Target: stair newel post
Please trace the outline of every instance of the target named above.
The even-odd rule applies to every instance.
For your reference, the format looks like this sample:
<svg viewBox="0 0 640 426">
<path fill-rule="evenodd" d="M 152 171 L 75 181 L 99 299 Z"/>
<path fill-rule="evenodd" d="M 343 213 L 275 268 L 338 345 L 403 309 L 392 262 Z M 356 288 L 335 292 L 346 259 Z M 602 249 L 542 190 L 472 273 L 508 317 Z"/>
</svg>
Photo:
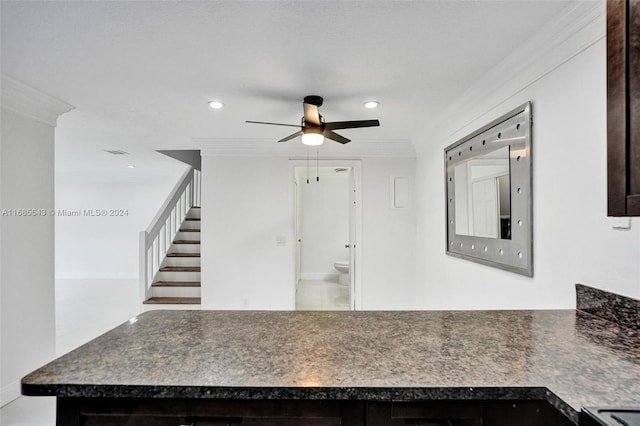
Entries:
<svg viewBox="0 0 640 426">
<path fill-rule="evenodd" d="M 158 269 L 157 258 L 158 247 L 157 246 L 157 234 L 156 236 L 153 240 L 151 248 L 152 256 L 152 271 L 154 271 L 154 272 Z"/>
<path fill-rule="evenodd" d="M 146 231 L 140 231 L 139 236 L 139 273 L 140 291 L 140 295 L 142 302 L 148 298 L 148 285 L 149 281 L 148 274 L 147 237 L 148 235 Z"/>
</svg>

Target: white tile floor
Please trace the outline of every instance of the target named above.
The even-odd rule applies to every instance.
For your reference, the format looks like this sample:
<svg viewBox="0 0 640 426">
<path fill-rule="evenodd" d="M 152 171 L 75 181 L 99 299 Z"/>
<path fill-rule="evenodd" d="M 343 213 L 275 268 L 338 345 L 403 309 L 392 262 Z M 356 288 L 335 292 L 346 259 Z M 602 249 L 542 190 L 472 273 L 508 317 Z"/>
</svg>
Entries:
<svg viewBox="0 0 640 426">
<path fill-rule="evenodd" d="M 55 426 L 55 406 L 56 402 L 54 397 L 29 397 L 23 396 L 10 403 L 0 409 L 0 425 L 5 426 Z"/>
<path fill-rule="evenodd" d="M 308 280 L 301 280 L 298 286 L 296 297 L 296 310 L 349 310 L 349 286 L 341 285 L 336 281 Z"/>
<path fill-rule="evenodd" d="M 138 280 L 56 280 L 56 354 L 61 355 L 94 338 L 138 314 L 140 307 L 137 301 L 139 293 Z M 55 398 L 49 397 L 22 397 L 0 408 L 0 426 L 55 426 Z"/>
</svg>

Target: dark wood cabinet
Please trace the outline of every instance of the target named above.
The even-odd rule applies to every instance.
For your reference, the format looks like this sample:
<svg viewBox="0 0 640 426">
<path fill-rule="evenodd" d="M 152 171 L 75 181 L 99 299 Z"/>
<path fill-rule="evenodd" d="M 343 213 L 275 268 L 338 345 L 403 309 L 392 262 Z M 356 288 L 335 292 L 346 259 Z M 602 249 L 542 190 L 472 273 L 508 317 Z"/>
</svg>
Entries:
<svg viewBox="0 0 640 426">
<path fill-rule="evenodd" d="M 360 426 L 364 424 L 364 403 L 356 401 L 302 400 L 232 400 L 184 399 L 88 398 L 58 398 L 57 411 L 57 424 L 68 426 L 227 426 L 237 425 L 268 426 L 296 426 L 300 425 L 317 426 Z"/>
<path fill-rule="evenodd" d="M 419 426 L 525 426 L 568 426 L 574 424 L 548 403 L 543 401 L 421 401 L 417 402 L 372 402 L 367 404 L 367 426 L 406 426 L 410 425 Z"/>
<path fill-rule="evenodd" d="M 367 407 L 367 426 L 396 426 L 418 425 L 441 426 L 482 426 L 482 407 L 480 402 L 456 401 L 421 401 L 419 402 L 370 402 Z"/>
<path fill-rule="evenodd" d="M 545 401 L 419 401 L 399 402 L 377 401 L 293 400 L 227 400 L 179 399 L 78 398 L 58 398 L 57 424 L 68 426 L 224 426 L 241 425 L 264 426 L 339 426 L 405 426 L 409 425 L 440 426 L 567 426 L 575 425 Z"/>
<path fill-rule="evenodd" d="M 608 0 L 607 5 L 607 124 L 608 212 L 609 216 L 640 216 L 640 0 Z"/>
</svg>

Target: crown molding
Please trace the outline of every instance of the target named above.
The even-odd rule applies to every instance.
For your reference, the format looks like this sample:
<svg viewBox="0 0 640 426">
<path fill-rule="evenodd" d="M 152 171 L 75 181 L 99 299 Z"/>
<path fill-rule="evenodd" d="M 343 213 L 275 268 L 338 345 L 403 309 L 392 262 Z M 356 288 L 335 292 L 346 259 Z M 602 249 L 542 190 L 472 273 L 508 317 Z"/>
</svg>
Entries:
<svg viewBox="0 0 640 426">
<path fill-rule="evenodd" d="M 272 139 L 234 139 L 196 138 L 191 141 L 201 148 L 201 156 L 268 157 L 305 158 L 308 154 L 315 159 L 316 149 L 312 147 L 307 150 L 305 145 L 298 141 L 293 140 L 288 143 L 277 143 Z M 344 145 L 328 141 L 319 147 L 318 153 L 321 158 L 338 158 L 342 159 L 349 158 L 382 157 L 407 158 L 416 158 L 416 153 L 413 144 L 406 140 L 355 140 L 348 144 Z"/>
<path fill-rule="evenodd" d="M 50 126 L 55 127 L 59 116 L 73 109 L 73 106 L 65 102 L 40 91 L 26 84 L 2 73 L 0 82 L 1 86 L 1 107 Z"/>
<path fill-rule="evenodd" d="M 550 21 L 527 41 L 490 70 L 462 95 L 447 107 L 413 140 L 419 154 L 423 153 L 429 140 L 433 141 L 434 135 L 450 139 L 474 122 L 497 109 L 503 103 L 536 82 L 591 46 L 606 37 L 606 1 L 577 1 L 565 8 L 554 20 Z M 460 121 L 460 112 L 464 112 L 465 122 Z M 449 143 L 443 139 L 442 147 Z"/>
</svg>

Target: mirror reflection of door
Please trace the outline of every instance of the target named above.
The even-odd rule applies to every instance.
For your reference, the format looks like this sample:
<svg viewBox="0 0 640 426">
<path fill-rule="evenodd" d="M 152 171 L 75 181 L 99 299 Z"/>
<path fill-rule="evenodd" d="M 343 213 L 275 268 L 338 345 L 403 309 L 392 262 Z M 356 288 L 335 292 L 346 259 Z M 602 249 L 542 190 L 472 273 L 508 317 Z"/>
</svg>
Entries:
<svg viewBox="0 0 640 426">
<path fill-rule="evenodd" d="M 498 207 L 500 231 L 499 238 L 504 239 L 511 239 L 511 198 L 510 177 L 508 173 L 497 178 L 498 200 L 499 205 Z"/>
<path fill-rule="evenodd" d="M 497 178 L 484 178 L 479 180 L 472 182 L 471 225 L 470 231 L 476 236 L 492 238 L 499 238 L 498 196 L 497 183 Z"/>
<path fill-rule="evenodd" d="M 455 197 L 456 205 L 455 215 L 456 221 L 456 234 L 499 239 L 511 239 L 511 203 L 509 153 L 509 146 L 499 149 L 457 165 L 454 170 Z"/>
</svg>

